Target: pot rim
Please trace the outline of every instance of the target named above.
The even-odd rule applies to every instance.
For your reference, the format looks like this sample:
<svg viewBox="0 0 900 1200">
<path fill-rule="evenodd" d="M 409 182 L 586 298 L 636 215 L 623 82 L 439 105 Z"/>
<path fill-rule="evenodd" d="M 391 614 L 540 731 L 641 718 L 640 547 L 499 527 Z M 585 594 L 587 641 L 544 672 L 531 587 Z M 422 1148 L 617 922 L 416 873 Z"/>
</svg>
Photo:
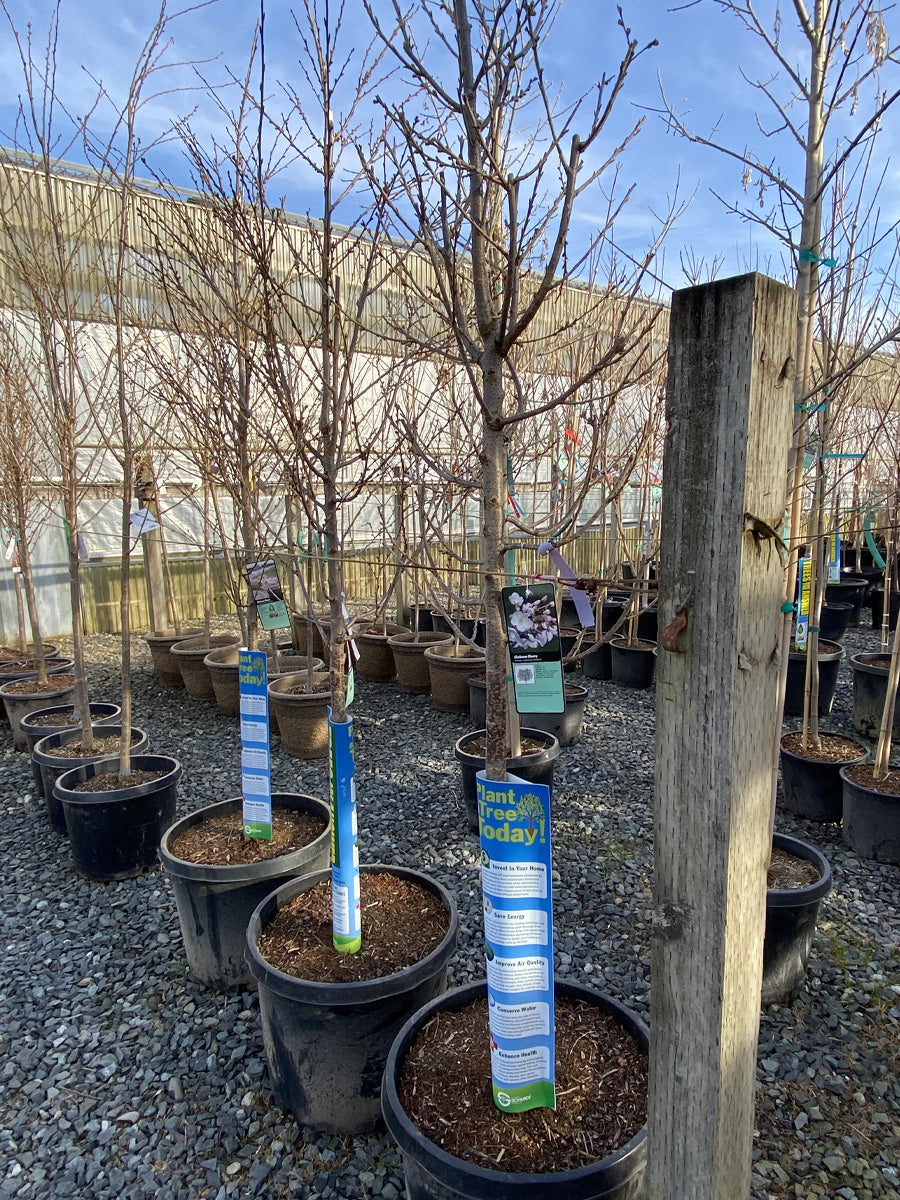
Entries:
<svg viewBox="0 0 900 1200">
<path fill-rule="evenodd" d="M 207 819 L 241 810 L 244 797 L 232 798 L 205 806 L 179 819 L 163 833 L 159 848 L 159 858 L 166 872 L 175 877 L 210 883 L 241 882 L 264 879 L 268 876 L 282 874 L 294 858 L 306 855 L 309 850 L 323 839 L 330 838 L 331 822 L 330 806 L 323 800 L 303 793 L 273 792 L 271 798 L 273 806 L 315 813 L 326 819 L 324 832 L 305 846 L 256 863 L 226 864 L 199 863 L 177 857 L 168 847 L 184 831 Z M 289 804 L 285 800 L 299 800 L 309 803 Z"/>
<path fill-rule="evenodd" d="M 319 883 L 330 879 L 333 871 L 329 868 L 290 880 L 275 889 L 258 904 L 251 915 L 247 927 L 245 961 L 258 984 L 287 999 L 337 1007 L 357 1005 L 378 1000 L 408 991 L 422 978 L 430 977 L 447 962 L 455 951 L 458 934 L 458 913 L 454 895 L 433 876 L 401 865 L 376 863 L 360 865 L 360 873 L 389 873 L 414 882 L 438 894 L 448 916 L 448 928 L 443 940 L 418 962 L 399 971 L 374 979 L 338 983 L 307 980 L 288 974 L 271 965 L 257 949 L 259 936 L 276 912 L 288 901 Z"/>
<path fill-rule="evenodd" d="M 395 1083 L 402 1062 L 415 1035 L 435 1011 L 450 1008 L 460 1008 L 487 991 L 486 979 L 456 987 L 422 1006 L 400 1029 L 389 1051 L 382 1080 L 382 1112 L 389 1131 L 403 1152 L 410 1154 L 414 1147 L 417 1160 L 448 1186 L 470 1195 L 473 1181 L 477 1197 L 488 1197 L 514 1183 L 520 1186 L 523 1200 L 538 1200 L 550 1180 L 557 1186 L 569 1185 L 567 1194 L 574 1198 L 596 1196 L 594 1177 L 602 1167 L 606 1171 L 621 1168 L 641 1150 L 647 1138 L 646 1124 L 624 1145 L 609 1155 L 587 1166 L 566 1171 L 542 1173 L 511 1173 L 478 1166 L 448 1153 L 415 1128 L 401 1105 Z M 595 1003 L 611 1015 L 627 1018 L 620 1023 L 632 1034 L 644 1053 L 649 1055 L 649 1029 L 638 1015 L 611 997 L 584 985 L 554 977 L 554 989 L 557 994 L 566 994 Z"/>
<path fill-rule="evenodd" d="M 814 846 L 796 837 L 775 832 L 772 838 L 773 849 L 781 849 L 788 853 L 812 863 L 821 872 L 818 880 L 801 888 L 789 889 L 766 888 L 766 908 L 779 908 L 794 907 L 816 903 L 829 894 L 832 889 L 833 879 L 831 866 L 824 854 Z"/>
<path fill-rule="evenodd" d="M 546 742 L 542 749 L 517 756 L 512 756 L 507 759 L 507 769 L 515 773 L 515 769 L 509 765 L 536 758 L 540 755 L 551 754 L 554 759 L 561 753 L 561 747 L 558 739 L 554 734 L 544 731 L 522 726 L 520 730 L 521 736 L 526 736 Z M 478 764 L 484 769 L 485 756 L 472 754 L 465 750 L 463 743 L 470 739 L 486 736 L 486 728 L 471 730 L 459 738 L 454 745 L 454 754 L 458 761 L 462 762 L 467 761 L 473 765 Z"/>
<path fill-rule="evenodd" d="M 789 749 L 784 746 L 784 738 L 800 733 L 802 729 L 791 729 L 783 731 L 779 744 L 779 750 L 790 758 L 805 762 L 810 762 L 818 766 L 840 766 L 858 763 L 869 756 L 869 747 L 858 739 L 838 730 L 824 729 L 819 727 L 819 735 L 825 737 L 839 737 L 860 747 L 860 755 L 854 758 L 835 760 L 821 760 L 807 757 L 801 753 Z"/>
<path fill-rule="evenodd" d="M 163 790 L 178 783 L 182 773 L 182 766 L 180 761 L 169 755 L 142 753 L 131 756 L 131 767 L 150 771 L 168 768 L 165 775 L 157 779 L 132 785 L 125 785 L 102 792 L 77 792 L 67 787 L 67 776 L 79 775 L 83 770 L 88 778 L 111 769 L 112 765 L 120 761 L 118 754 L 84 762 L 59 776 L 54 783 L 54 796 L 64 805 L 73 805 L 85 807 L 96 807 L 143 797 Z"/>
</svg>

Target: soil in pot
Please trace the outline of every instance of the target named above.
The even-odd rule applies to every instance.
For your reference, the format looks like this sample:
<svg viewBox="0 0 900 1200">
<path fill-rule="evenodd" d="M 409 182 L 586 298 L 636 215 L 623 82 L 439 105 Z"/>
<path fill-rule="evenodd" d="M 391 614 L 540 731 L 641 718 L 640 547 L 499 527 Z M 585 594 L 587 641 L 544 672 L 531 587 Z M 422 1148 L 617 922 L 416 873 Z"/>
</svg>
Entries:
<svg viewBox="0 0 900 1200">
<path fill-rule="evenodd" d="M 873 775 L 874 763 L 861 763 L 844 767 L 840 772 L 843 783 L 843 840 L 859 857 L 885 863 L 900 864 L 900 767 L 893 763 L 884 779 L 876 780 Z"/>
<path fill-rule="evenodd" d="M 73 705 L 57 705 L 32 711 L 22 718 L 20 727 L 25 736 L 28 750 L 32 755 L 32 773 L 38 798 L 46 799 L 44 792 L 43 774 L 40 766 L 33 757 L 33 751 L 38 742 L 45 737 L 65 731 L 81 724 L 80 718 L 76 713 Z M 115 724 L 121 713 L 121 706 L 111 703 L 95 702 L 90 705 L 90 719 L 93 726 L 108 724 Z"/>
<path fill-rule="evenodd" d="M 310 981 L 322 983 L 344 983 L 377 979 L 396 973 L 423 959 L 441 943 L 449 929 L 449 917 L 439 897 L 406 879 L 385 872 L 377 874 L 360 873 L 360 896 L 363 937 L 361 949 L 352 955 L 335 951 L 332 942 L 332 886 L 329 878 L 285 904 L 258 939 L 259 950 L 268 963 L 280 971 Z"/>
<path fill-rule="evenodd" d="M 453 897 L 432 878 L 400 867 L 374 865 L 361 867 L 362 949 L 354 954 L 339 954 L 332 946 L 330 871 L 323 871 L 288 882 L 266 897 L 253 913 L 247 927 L 247 962 L 258 984 L 263 1037 L 275 1099 L 301 1123 L 329 1133 L 361 1133 L 373 1129 L 380 1115 L 380 1088 L 385 1060 L 397 1032 L 415 1011 L 444 990 L 448 962 L 455 949 L 459 922 Z M 299 956 L 288 946 L 287 970 L 280 970 L 265 958 L 259 943 L 264 938 L 268 954 L 278 953 L 268 942 L 267 931 L 294 899 L 317 889 L 307 920 L 290 918 L 289 939 L 301 938 L 308 943 L 311 960 L 298 969 Z M 414 928 L 421 918 L 425 927 L 425 954 L 412 961 L 411 939 L 421 937 Z M 425 920 L 424 907 L 431 909 L 435 900 L 443 911 L 436 920 Z M 371 888 L 372 876 L 389 875 L 395 880 Z M 318 965 L 321 979 L 293 975 L 294 968 L 313 973 Z M 392 912 L 395 895 L 404 912 Z M 412 883 L 413 893 L 398 884 Z"/>
<path fill-rule="evenodd" d="M 861 743 L 840 735 L 821 733 L 819 749 L 810 744 L 803 748 L 801 733 L 789 733 L 782 737 L 780 758 L 783 790 L 782 807 L 786 810 L 811 820 L 826 822 L 840 822 L 842 817 L 843 789 L 840 774 L 841 767 L 853 762 L 862 761 L 867 755 L 867 747 Z"/>
<path fill-rule="evenodd" d="M 22 718 L 33 712 L 45 707 L 54 701 L 62 701 L 70 698 L 74 691 L 75 679 L 73 674 L 65 673 L 49 676 L 46 683 L 41 683 L 36 679 L 25 679 L 7 682 L 0 687 L 0 694 L 13 735 L 15 749 L 25 751 L 28 747 L 27 738 L 21 727 Z"/>
<path fill-rule="evenodd" d="M 647 1121 L 648 1061 L 633 1037 L 606 1012 L 579 999 L 560 995 L 555 999 L 556 1083 L 559 1100 L 556 1111 L 540 1108 L 511 1116 L 500 1111 L 493 1102 L 487 1000 L 481 997 L 459 1009 L 438 1013 L 419 1033 L 401 1068 L 397 1090 L 401 1105 L 418 1130 L 447 1153 L 480 1167 L 516 1173 L 540 1174 L 576 1170 L 611 1155 L 633 1138 Z"/>
<path fill-rule="evenodd" d="M 647 1151 L 646 1118 L 649 1035 L 646 1026 L 627 1008 L 589 988 L 557 979 L 555 983 L 557 1110 L 537 1109 L 512 1116 L 496 1109 L 491 1096 L 490 1044 L 485 982 L 469 984 L 432 1001 L 415 1014 L 399 1033 L 386 1062 L 381 1105 L 388 1128 L 402 1152 L 408 1200 L 639 1200 L 643 1195 Z"/>
<path fill-rule="evenodd" d="M 312 871 L 321 871 L 328 865 L 330 846 L 328 804 L 316 798 L 294 793 L 272 793 L 273 836 L 271 841 L 244 837 L 243 800 L 239 797 L 214 804 L 185 816 L 163 834 L 158 855 L 173 885 L 187 963 L 193 977 L 204 985 L 219 989 L 256 987 L 244 959 L 247 924 L 256 906 L 272 891 L 286 881 Z"/>
</svg>

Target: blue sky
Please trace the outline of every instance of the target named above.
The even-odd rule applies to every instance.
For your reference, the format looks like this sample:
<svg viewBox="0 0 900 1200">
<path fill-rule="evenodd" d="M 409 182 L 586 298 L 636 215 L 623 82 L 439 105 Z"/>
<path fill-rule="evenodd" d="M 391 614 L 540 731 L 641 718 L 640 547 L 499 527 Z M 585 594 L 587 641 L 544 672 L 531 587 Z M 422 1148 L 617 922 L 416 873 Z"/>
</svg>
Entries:
<svg viewBox="0 0 900 1200">
<path fill-rule="evenodd" d="M 616 226 L 616 237 L 627 253 L 640 254 L 677 187 L 680 198 L 695 197 L 668 240 L 657 269 L 668 286 L 684 285 L 679 259 L 686 253 L 708 261 L 720 257 L 719 276 L 757 267 L 784 278 L 780 248 L 754 226 L 726 213 L 710 189 L 735 202 L 753 198 L 743 192 L 740 165 L 706 148 L 695 146 L 669 133 L 653 109 L 660 108 L 660 85 L 697 130 L 707 133 L 720 121 L 722 138 L 737 149 L 752 145 L 766 160 L 775 156 L 792 179 L 799 181 L 803 165 L 799 147 L 762 136 L 755 122 L 763 104 L 740 74 L 756 78 L 770 74 L 773 67 L 762 46 L 713 0 L 679 0 L 670 7 L 664 0 L 621 0 L 625 19 L 641 46 L 655 38 L 659 43 L 634 65 L 605 148 L 643 112 L 646 126 L 622 158 L 618 189 L 634 185 L 634 196 Z M 89 75 L 102 79 L 113 94 L 120 94 L 159 7 L 150 0 L 130 0 L 122 5 L 94 0 L 62 0 L 57 90 L 74 113 L 82 113 L 96 89 Z M 545 57 L 546 74 L 571 98 L 617 64 L 622 45 L 614 0 L 564 0 Z M 258 8 L 252 1 L 219 0 L 184 15 L 172 24 L 172 61 L 211 60 L 202 69 L 212 81 L 243 73 Z M 177 118 L 199 105 L 193 120 L 200 139 L 214 137 L 222 121 L 207 99 L 197 92 L 183 91 L 160 96 L 144 110 L 142 133 L 145 143 L 159 136 Z M 271 0 L 267 20 L 268 75 L 273 91 L 278 78 L 299 84 L 297 38 L 284 0 Z M 0 24 L 0 138 L 9 144 L 14 110 L 9 102 L 22 88 L 22 73 L 6 21 Z M 44 45 L 49 6 L 41 0 L 5 0 L 22 36 L 31 21 L 36 47 Z M 887 218 L 900 217 L 900 164 L 889 160 L 895 120 L 888 122 L 880 140 L 888 169 L 881 203 Z M 315 212 L 317 201 L 302 170 L 295 168 L 277 182 L 293 210 Z M 182 184 L 190 182 L 182 156 L 170 147 L 149 156 L 159 169 Z M 347 43 L 362 46 L 368 39 L 357 0 L 348 0 Z M 586 202 L 576 215 L 575 236 L 596 226 L 597 208 Z M 190 84 L 190 72 L 175 68 L 165 79 Z M 790 45 L 790 4 L 784 6 L 784 44 Z M 775 10 L 775 0 L 758 0 L 761 13 Z"/>
</svg>

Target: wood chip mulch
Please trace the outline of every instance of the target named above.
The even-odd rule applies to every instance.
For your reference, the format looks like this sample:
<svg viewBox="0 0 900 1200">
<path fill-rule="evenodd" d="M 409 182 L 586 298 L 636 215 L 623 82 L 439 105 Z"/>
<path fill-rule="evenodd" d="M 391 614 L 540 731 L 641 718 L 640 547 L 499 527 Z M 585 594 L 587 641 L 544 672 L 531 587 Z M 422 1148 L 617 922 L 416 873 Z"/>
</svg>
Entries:
<svg viewBox="0 0 900 1200">
<path fill-rule="evenodd" d="M 646 1122 L 648 1061 L 630 1035 L 610 1015 L 583 1001 L 558 995 L 555 1005 L 557 1110 L 541 1108 L 518 1114 L 501 1113 L 492 1100 L 490 1046 L 486 1000 L 481 999 L 455 1012 L 441 1012 L 420 1031 L 401 1068 L 397 1091 L 403 1108 L 423 1134 L 451 1155 L 485 1168 L 523 1173 L 546 1173 L 577 1169 L 606 1157 L 626 1144 Z"/>
<path fill-rule="evenodd" d="M 900 796 L 900 768 L 892 767 L 883 779 L 875 779 L 873 775 L 874 763 L 863 763 L 857 765 L 846 767 L 847 778 L 858 784 L 882 794 L 892 796 Z"/>
<path fill-rule="evenodd" d="M 388 873 L 360 873 L 362 948 L 353 954 L 335 951 L 332 939 L 331 879 L 314 886 L 282 907 L 260 936 L 258 949 L 269 964 L 286 973 L 312 982 L 353 982 L 386 977 L 422 960 L 438 946 L 449 930 L 449 916 L 439 896 L 413 882 Z"/>
<path fill-rule="evenodd" d="M 857 757 L 866 752 L 859 744 L 848 738 L 838 735 L 821 734 L 820 739 L 820 746 L 815 749 L 809 739 L 805 749 L 802 745 L 802 735 L 798 733 L 786 735 L 782 738 L 782 746 L 791 753 L 815 762 L 844 762 Z"/>
<path fill-rule="evenodd" d="M 271 841 L 244 837 L 242 809 L 238 808 L 235 812 L 207 818 L 183 831 L 169 845 L 170 854 L 183 861 L 220 866 L 251 863 L 270 860 L 303 848 L 320 836 L 326 828 L 326 822 L 316 814 L 276 805 L 273 809 L 273 836 Z"/>
<path fill-rule="evenodd" d="M 817 882 L 821 875 L 815 864 L 806 859 L 802 859 L 777 848 L 773 848 L 767 878 L 767 887 L 776 890 L 790 890 L 806 887 Z"/>
</svg>

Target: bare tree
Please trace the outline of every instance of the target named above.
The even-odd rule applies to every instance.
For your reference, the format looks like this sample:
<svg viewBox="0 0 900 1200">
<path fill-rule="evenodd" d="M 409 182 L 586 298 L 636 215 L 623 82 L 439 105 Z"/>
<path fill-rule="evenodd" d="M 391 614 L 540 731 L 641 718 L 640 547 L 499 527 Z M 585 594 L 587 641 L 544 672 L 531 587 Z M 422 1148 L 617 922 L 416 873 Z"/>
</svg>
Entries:
<svg viewBox="0 0 900 1200">
<path fill-rule="evenodd" d="M 804 461 L 808 441 L 815 443 L 817 474 L 813 615 L 809 642 L 810 678 L 805 705 L 804 740 L 811 720 L 816 745 L 815 702 L 818 614 L 823 599 L 824 532 L 823 453 L 830 453 L 833 414 L 857 365 L 878 348 L 900 336 L 897 306 L 871 271 L 880 255 L 887 280 L 896 245 L 896 224 L 883 229 L 877 200 L 881 177 L 872 164 L 876 137 L 900 92 L 888 79 L 897 64 L 897 47 L 889 41 L 883 6 L 878 0 L 793 0 L 786 26 L 778 6 L 766 21 L 749 0 L 713 0 L 759 42 L 772 63 L 773 73 L 759 79 L 743 78 L 759 96 L 764 111 L 757 118 L 761 141 L 775 148 L 765 153 L 729 145 L 714 130 L 706 136 L 689 127 L 683 117 L 664 99 L 665 121 L 680 135 L 732 158 L 742 172 L 743 189 L 754 197 L 741 204 L 723 200 L 726 210 L 764 229 L 782 242 L 799 297 L 794 363 L 786 364 L 792 376 L 796 417 L 789 466 L 791 492 L 782 651 L 785 667 L 780 695 L 783 702 L 795 575 L 802 532 Z M 797 169 L 790 167 L 789 152 L 797 152 Z M 858 305 L 860 287 L 868 291 L 864 305 Z"/>
<path fill-rule="evenodd" d="M 626 277 L 609 254 L 604 264 L 609 291 L 583 289 L 578 315 L 595 347 L 589 367 L 545 397 L 536 399 L 516 361 L 528 349 L 530 358 L 559 347 L 563 331 L 577 332 L 566 284 L 600 264 L 627 196 L 607 200 L 602 224 L 589 246 L 573 251 L 570 238 L 576 203 L 592 185 L 610 186 L 622 149 L 638 132 L 640 121 L 609 153 L 600 146 L 634 61 L 643 53 L 619 14 L 623 51 L 617 66 L 582 101 L 563 106 L 545 75 L 541 53 L 558 5 L 551 0 L 524 5 L 513 0 L 426 0 L 409 13 L 395 0 L 390 5 L 394 25 L 368 0 L 365 7 L 384 44 L 418 92 L 410 99 L 383 99 L 397 136 L 396 164 L 407 181 L 402 203 L 394 206 L 395 225 L 428 260 L 428 282 L 409 271 L 404 281 L 424 315 L 406 329 L 431 354 L 445 355 L 464 376 L 477 404 L 479 426 L 476 433 L 483 515 L 483 561 L 487 635 L 487 777 L 503 780 L 507 756 L 516 749 L 517 727 L 508 728 L 505 643 L 499 594 L 506 575 L 507 452 L 516 427 L 578 397 L 581 391 L 639 350 L 653 318 L 633 302 L 655 249 Z M 431 54 L 428 38 L 442 55 Z"/>
</svg>

